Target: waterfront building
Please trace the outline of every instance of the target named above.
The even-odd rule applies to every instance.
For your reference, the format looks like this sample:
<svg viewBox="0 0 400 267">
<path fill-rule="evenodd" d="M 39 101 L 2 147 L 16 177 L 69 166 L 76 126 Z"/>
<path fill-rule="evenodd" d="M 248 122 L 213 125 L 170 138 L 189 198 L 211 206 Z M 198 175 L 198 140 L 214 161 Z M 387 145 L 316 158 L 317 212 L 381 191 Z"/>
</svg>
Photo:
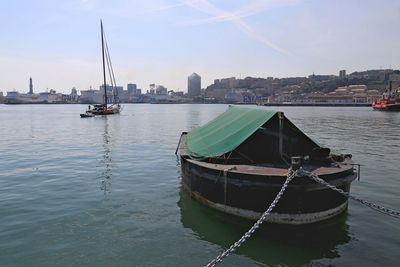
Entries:
<svg viewBox="0 0 400 267">
<path fill-rule="evenodd" d="M 114 89 L 116 94 L 116 95 L 121 103 L 125 102 L 129 102 L 130 97 L 128 91 L 123 90 L 123 86 L 115 86 L 113 89 L 113 86 L 107 84 L 106 87 L 107 96 L 107 100 L 110 104 L 114 102 Z M 102 103 L 102 102 L 98 102 L 99 100 L 99 96 L 103 97 L 101 98 L 104 103 L 104 85 L 100 85 L 99 87 L 99 91 L 94 92 L 96 93 L 90 92 L 87 93 L 92 94 L 93 99 L 97 99 L 93 102 L 89 102 L 92 103 Z M 87 95 L 83 96 L 83 91 L 81 91 L 82 94 L 81 99 L 87 99 Z"/>
<path fill-rule="evenodd" d="M 115 89 L 116 95 L 117 99 L 118 97 L 119 102 L 127 102 L 129 98 L 128 91 L 123 90 L 123 86 L 115 86 L 114 91 Z"/>
<path fill-rule="evenodd" d="M 47 103 L 40 99 L 38 94 L 32 94 L 26 93 L 28 94 L 22 94 L 16 91 L 10 91 L 9 93 L 8 91 L 5 99 L 5 103 L 12 104 L 28 104 L 45 103 Z"/>
<path fill-rule="evenodd" d="M 371 104 L 376 101 L 381 99 L 382 97 L 382 95 L 380 91 L 378 90 L 368 90 L 366 91 L 367 99 L 367 103 L 371 103 Z"/>
<path fill-rule="evenodd" d="M 199 96 L 201 91 L 201 78 L 198 74 L 194 73 L 188 77 L 188 96 L 192 97 Z"/>
<path fill-rule="evenodd" d="M 90 89 L 88 90 L 81 90 L 81 103 L 95 104 L 100 104 L 104 102 L 104 93 L 99 90 Z"/>
<path fill-rule="evenodd" d="M 127 83 L 127 90 L 129 95 L 136 95 L 137 93 L 137 86 L 138 85 L 129 83 L 128 85 Z"/>
<path fill-rule="evenodd" d="M 92 104 L 100 104 L 104 103 L 104 85 L 100 85 L 100 90 L 95 90 L 91 89 L 87 90 L 81 90 L 81 100 L 80 98 L 81 103 Z M 108 103 L 113 103 L 114 101 L 114 96 L 112 88 L 112 86 L 108 85 L 106 85 L 107 99 Z"/>
<path fill-rule="evenodd" d="M 167 88 L 161 85 L 157 85 L 155 93 L 157 94 L 155 95 L 167 95 L 168 93 L 168 92 Z"/>
<path fill-rule="evenodd" d="M 159 86 L 156 87 L 159 89 L 161 89 L 161 93 L 160 91 L 154 95 L 150 96 L 150 100 L 149 98 L 150 103 L 155 103 L 153 104 L 161 103 L 166 104 L 166 103 L 170 104 L 177 103 L 183 103 L 187 102 L 187 98 L 184 97 L 183 92 L 176 93 L 172 91 L 172 90 L 168 92 L 165 87 L 162 86 L 164 88 L 158 88 Z"/>
<path fill-rule="evenodd" d="M 225 94 L 224 98 L 225 102 L 230 103 L 256 103 L 256 95 L 251 91 L 244 88 L 242 89 L 232 89 L 228 92 Z"/>
<path fill-rule="evenodd" d="M 73 87 L 70 94 L 62 94 L 63 102 L 64 103 L 79 103 L 80 97 L 78 94 L 77 89 L 74 87 Z"/>
<path fill-rule="evenodd" d="M 45 103 L 53 103 L 51 104 L 58 103 L 63 103 L 63 96 L 61 93 L 57 93 L 55 90 L 51 89 L 49 92 L 45 92 L 39 93 L 39 100 L 43 101 Z"/>
<path fill-rule="evenodd" d="M 338 94 L 356 94 L 365 93 L 367 89 L 367 86 L 365 85 L 348 85 L 350 86 L 345 86 L 339 87 L 336 89 L 335 89 L 333 93 Z"/>
<path fill-rule="evenodd" d="M 24 94 L 20 93 L 16 91 L 7 92 L 6 98 L 5 99 L 5 103 L 14 104 L 28 104 L 45 103 L 47 103 L 40 99 L 39 95 L 33 93 L 33 87 L 32 78 L 30 78 L 29 81 L 29 92 Z"/>
<path fill-rule="evenodd" d="M 113 90 L 113 87 L 110 85 L 106 84 L 105 87 L 106 85 L 106 91 L 108 92 Z M 99 86 L 99 90 L 103 92 L 104 92 L 104 85 L 103 84 Z"/>
<path fill-rule="evenodd" d="M 380 94 L 378 90 L 367 90 L 367 85 L 351 85 L 347 86 L 339 87 L 335 90 L 327 94 L 323 94 L 317 93 L 310 96 L 308 98 L 312 103 L 319 104 L 370 104 L 377 99 L 380 99 Z"/>
<path fill-rule="evenodd" d="M 153 83 L 149 85 L 149 91 L 148 89 L 147 94 L 154 95 L 155 95 L 155 93 L 156 85 Z"/>
<path fill-rule="evenodd" d="M 319 95 L 313 95 L 309 96 L 309 99 L 311 103 L 318 104 L 353 104 L 353 97 L 352 95 L 348 95 L 326 94 L 322 95 L 318 94 Z"/>
<path fill-rule="evenodd" d="M 346 70 L 340 70 L 339 73 L 339 77 L 340 79 L 344 79 L 346 76 Z"/>
</svg>

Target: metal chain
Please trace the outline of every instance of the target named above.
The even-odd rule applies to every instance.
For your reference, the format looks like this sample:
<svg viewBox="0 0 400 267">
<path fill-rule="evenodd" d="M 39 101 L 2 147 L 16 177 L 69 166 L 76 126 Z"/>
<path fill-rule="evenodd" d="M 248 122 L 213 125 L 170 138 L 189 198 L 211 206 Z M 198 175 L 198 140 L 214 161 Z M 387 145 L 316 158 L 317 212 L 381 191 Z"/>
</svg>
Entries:
<svg viewBox="0 0 400 267">
<path fill-rule="evenodd" d="M 300 169 L 299 175 L 300 174 L 307 176 L 313 180 L 328 187 L 329 188 L 351 199 L 359 202 L 369 207 L 387 215 L 391 216 L 395 218 L 400 218 L 400 212 L 386 208 L 368 201 L 360 199 L 360 198 L 353 196 L 346 192 L 345 192 L 341 189 L 337 188 L 334 186 L 328 183 L 322 179 L 317 175 L 311 172 L 305 171 L 304 169 Z"/>
<path fill-rule="evenodd" d="M 290 181 L 297 175 L 298 171 L 298 170 L 294 171 L 290 168 L 288 172 L 287 178 L 281 189 L 273 201 L 268 208 L 262 215 L 258 220 L 240 239 L 232 245 L 230 247 L 207 264 L 206 267 L 213 267 L 217 264 L 223 261 L 223 259 L 229 255 L 242 245 L 261 225 L 266 219 L 272 210 L 277 204 L 279 200 L 282 196 L 286 189 Z"/>
</svg>

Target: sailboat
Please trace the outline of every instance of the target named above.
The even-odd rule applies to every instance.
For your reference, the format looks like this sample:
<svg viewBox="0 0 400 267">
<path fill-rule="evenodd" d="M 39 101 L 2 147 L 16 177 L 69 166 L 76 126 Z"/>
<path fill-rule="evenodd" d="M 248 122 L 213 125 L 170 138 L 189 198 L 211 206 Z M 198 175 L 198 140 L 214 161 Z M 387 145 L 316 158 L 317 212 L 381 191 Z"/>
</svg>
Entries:
<svg viewBox="0 0 400 267">
<path fill-rule="evenodd" d="M 102 52 L 103 79 L 104 101 L 102 104 L 95 104 L 92 108 L 89 104 L 88 109 L 85 113 L 80 114 L 81 117 L 92 117 L 96 115 L 106 115 L 119 114 L 122 108 L 119 102 L 118 93 L 116 86 L 116 83 L 108 48 L 103 28 L 103 24 L 101 20 L 101 30 Z M 113 94 L 113 103 L 110 105 L 108 105 L 109 100 L 107 94 L 107 88 L 108 86 L 106 82 L 106 64 L 107 62 L 107 67 L 110 78 L 111 85 Z"/>
</svg>

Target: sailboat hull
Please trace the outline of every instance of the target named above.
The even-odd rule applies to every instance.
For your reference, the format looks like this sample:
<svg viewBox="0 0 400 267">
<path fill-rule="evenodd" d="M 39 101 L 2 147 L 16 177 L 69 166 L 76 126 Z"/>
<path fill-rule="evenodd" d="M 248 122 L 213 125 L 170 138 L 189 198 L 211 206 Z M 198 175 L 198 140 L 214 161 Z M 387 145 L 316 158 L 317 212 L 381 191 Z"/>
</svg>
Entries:
<svg viewBox="0 0 400 267">
<path fill-rule="evenodd" d="M 118 105 L 119 106 L 114 106 L 95 108 L 89 111 L 87 111 L 94 115 L 108 115 L 119 114 L 121 110 L 120 106 Z"/>
</svg>

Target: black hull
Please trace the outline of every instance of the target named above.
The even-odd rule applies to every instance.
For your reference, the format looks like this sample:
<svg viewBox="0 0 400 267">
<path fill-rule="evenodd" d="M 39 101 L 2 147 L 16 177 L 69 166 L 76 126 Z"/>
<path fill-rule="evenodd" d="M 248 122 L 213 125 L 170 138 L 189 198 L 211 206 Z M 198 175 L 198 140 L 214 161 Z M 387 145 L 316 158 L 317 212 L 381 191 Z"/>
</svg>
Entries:
<svg viewBox="0 0 400 267">
<path fill-rule="evenodd" d="M 183 187 L 190 192 L 192 197 L 208 206 L 227 213 L 256 221 L 268 207 L 277 195 L 286 179 L 285 175 L 262 173 L 264 174 L 246 173 L 233 170 L 225 172 L 215 164 L 201 162 L 181 157 L 182 179 Z M 306 177 L 296 177 L 290 184 L 267 220 L 272 223 L 291 224 L 308 224 L 328 219 L 341 213 L 347 209 L 347 198 L 331 189 L 315 183 Z M 346 192 L 350 192 L 350 184 L 356 177 L 352 167 L 347 167 L 335 172 L 327 172 L 322 178 Z"/>
<path fill-rule="evenodd" d="M 119 111 L 117 112 L 92 112 L 93 115 L 100 115 L 98 116 L 103 115 L 113 115 L 121 113 Z"/>
<path fill-rule="evenodd" d="M 93 117 L 96 115 L 90 114 L 86 114 L 84 113 L 79 115 L 81 116 L 79 117 L 84 118 Z"/>
<path fill-rule="evenodd" d="M 80 114 L 81 117 L 91 117 L 95 116 L 112 115 L 118 114 L 122 111 L 119 105 L 119 103 L 117 107 L 111 106 L 107 107 L 100 105 L 99 106 L 101 107 L 96 107 L 96 105 L 93 109 L 89 109 L 84 113 Z"/>
</svg>

